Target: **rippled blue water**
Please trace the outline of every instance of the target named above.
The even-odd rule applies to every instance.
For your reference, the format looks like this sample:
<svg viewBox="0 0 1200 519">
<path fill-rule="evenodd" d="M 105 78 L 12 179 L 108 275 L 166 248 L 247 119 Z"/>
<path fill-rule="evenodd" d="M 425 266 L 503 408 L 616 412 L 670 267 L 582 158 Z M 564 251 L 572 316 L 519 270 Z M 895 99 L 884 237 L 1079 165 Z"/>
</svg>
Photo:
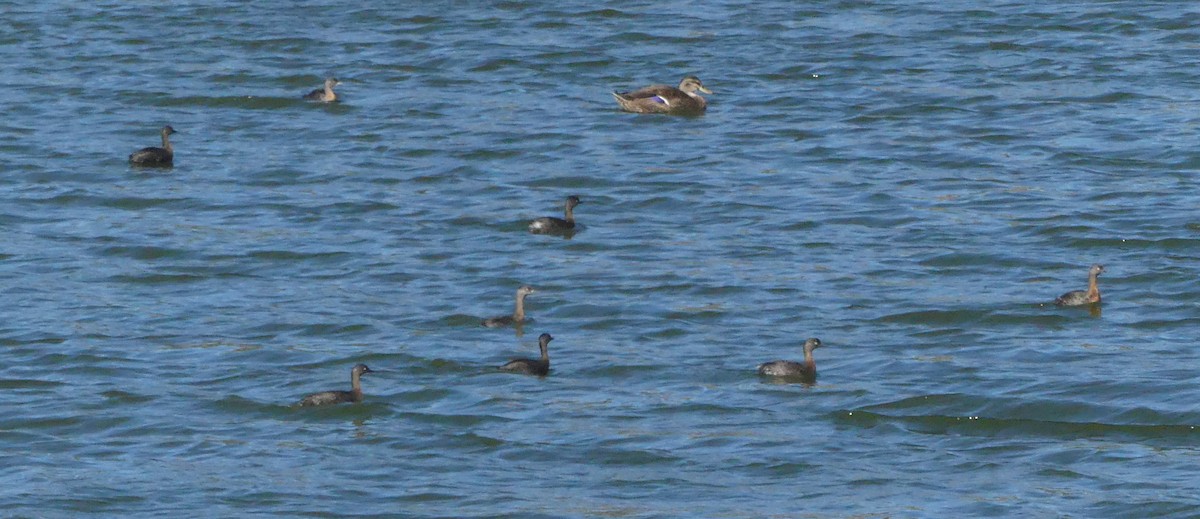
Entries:
<svg viewBox="0 0 1200 519">
<path fill-rule="evenodd" d="M 1188 3 L 794 2 L 464 2 L 382 7 L 350 2 L 267 2 L 175 2 L 167 5 L 2 2 L 0 151 L 1 409 L 0 515 L 33 517 L 116 516 L 575 517 L 1134 517 L 1199 515 L 1200 363 L 1200 219 L 1196 210 L 1200 153 L 1200 9 Z M 703 118 L 620 114 L 608 91 L 676 81 L 696 73 L 716 92 Z M 760 361 L 801 357 L 800 343 L 820 336 L 817 385 L 780 384 L 753 374 Z M 305 393 L 344 386 L 353 363 L 370 363 L 364 404 L 314 410 L 289 407 Z M 579 194 L 581 231 L 569 240 L 525 233 L 528 219 L 557 213 L 568 194 Z M 156 142 L 162 124 L 175 126 L 176 166 L 169 170 L 130 169 L 127 154 Z M 1102 311 L 1045 305 L 1066 290 L 1083 289 L 1090 264 L 1105 263 Z M 511 357 L 535 355 L 541 332 L 554 334 L 548 379 L 499 374 L 493 368 Z M 479 318 L 507 313 L 518 285 L 535 285 L 524 334 L 478 327 Z M 329 74 L 342 78 L 343 103 L 322 106 L 298 100 Z"/>
</svg>

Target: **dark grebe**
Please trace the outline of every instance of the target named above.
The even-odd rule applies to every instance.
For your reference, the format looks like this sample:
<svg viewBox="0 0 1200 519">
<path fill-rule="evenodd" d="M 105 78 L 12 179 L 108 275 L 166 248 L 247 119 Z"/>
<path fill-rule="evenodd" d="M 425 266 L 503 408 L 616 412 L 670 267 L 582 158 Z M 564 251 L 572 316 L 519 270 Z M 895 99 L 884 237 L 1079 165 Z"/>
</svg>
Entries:
<svg viewBox="0 0 1200 519">
<path fill-rule="evenodd" d="M 299 402 L 298 406 L 318 406 L 350 402 L 356 403 L 363 401 L 363 393 L 361 387 L 360 379 L 363 374 L 373 372 L 368 366 L 360 363 L 354 366 L 351 373 L 351 379 L 352 391 L 331 391 L 316 393 L 306 396 Z"/>
<path fill-rule="evenodd" d="M 516 292 L 515 312 L 510 316 L 503 316 L 486 319 L 481 322 L 482 326 L 492 328 L 503 327 L 525 322 L 524 301 L 527 295 L 534 293 L 535 289 L 530 286 L 521 286 Z"/>
<path fill-rule="evenodd" d="M 1089 269 L 1089 282 L 1087 290 L 1079 290 L 1068 292 L 1056 298 L 1055 304 L 1059 306 L 1075 306 L 1092 304 L 1101 302 L 1100 292 L 1098 288 L 1098 276 L 1105 271 L 1104 265 L 1096 264 Z"/>
<path fill-rule="evenodd" d="M 305 95 L 303 99 L 325 102 L 333 102 L 339 100 L 333 89 L 333 87 L 341 84 L 339 80 L 331 77 L 325 80 L 323 89 L 316 89 Z"/>
<path fill-rule="evenodd" d="M 515 359 L 499 367 L 500 370 L 510 372 L 541 376 L 548 375 L 550 363 L 548 355 L 548 344 L 553 338 L 550 334 L 544 333 L 539 336 L 539 346 L 541 354 L 540 360 L 532 359 Z"/>
<path fill-rule="evenodd" d="M 665 85 L 653 85 L 629 92 L 619 93 L 613 91 L 613 95 L 624 111 L 639 113 L 659 113 L 689 115 L 698 115 L 704 113 L 706 109 L 706 100 L 694 92 L 698 91 L 710 94 L 714 93 L 706 88 L 696 76 L 687 76 L 682 80 L 677 88 Z"/>
<path fill-rule="evenodd" d="M 774 361 L 762 364 L 758 367 L 758 373 L 762 375 L 800 378 L 809 383 L 815 381 L 817 372 L 812 352 L 823 344 L 816 338 L 808 338 L 804 344 L 804 351 L 805 359 L 803 363 L 781 360 Z"/>
<path fill-rule="evenodd" d="M 581 203 L 578 196 L 573 195 L 566 198 L 565 205 L 565 219 L 561 219 L 556 217 L 546 217 L 538 218 L 532 221 L 529 226 L 529 232 L 536 234 L 543 234 L 566 233 L 572 231 L 575 227 L 575 222 L 573 214 L 573 209 Z"/>
<path fill-rule="evenodd" d="M 137 151 L 129 156 L 129 161 L 132 165 L 143 166 L 173 166 L 173 147 L 168 136 L 177 132 L 169 125 L 162 128 L 161 133 L 162 147 L 147 147 Z"/>
</svg>

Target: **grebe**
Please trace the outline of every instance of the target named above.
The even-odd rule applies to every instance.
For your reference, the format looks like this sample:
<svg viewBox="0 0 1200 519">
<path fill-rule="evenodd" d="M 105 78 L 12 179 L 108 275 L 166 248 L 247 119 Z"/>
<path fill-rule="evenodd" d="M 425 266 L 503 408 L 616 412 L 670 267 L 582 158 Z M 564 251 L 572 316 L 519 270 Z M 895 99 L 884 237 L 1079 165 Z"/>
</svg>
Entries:
<svg viewBox="0 0 1200 519">
<path fill-rule="evenodd" d="M 526 320 L 524 308 L 524 301 L 526 297 L 536 291 L 532 286 L 521 286 L 516 292 L 515 310 L 511 316 L 503 316 L 486 319 L 481 322 L 482 326 L 491 328 L 504 327 L 525 322 Z"/>
<path fill-rule="evenodd" d="M 1089 269 L 1089 281 L 1087 290 L 1077 290 L 1068 292 L 1055 299 L 1055 304 L 1059 306 L 1075 306 L 1092 304 L 1101 302 L 1100 292 L 1098 288 L 1098 276 L 1105 271 L 1104 265 L 1096 264 Z"/>
<path fill-rule="evenodd" d="M 129 161 L 132 165 L 143 166 L 173 166 L 173 147 L 169 139 L 169 135 L 177 133 L 170 125 L 163 127 L 161 131 L 162 147 L 147 147 L 132 153 L 129 157 Z"/>
<path fill-rule="evenodd" d="M 553 338 L 550 334 L 544 333 L 539 336 L 539 346 L 541 354 L 540 359 L 515 359 L 499 367 L 500 370 L 510 372 L 541 376 L 548 375 L 550 363 L 548 355 L 548 344 Z"/>
<path fill-rule="evenodd" d="M 808 338 L 804 344 L 804 353 L 805 359 L 803 363 L 781 360 L 765 363 L 758 366 L 758 373 L 762 375 L 781 377 L 791 377 L 803 379 L 810 384 L 815 380 L 817 372 L 812 352 L 823 344 L 818 338 Z"/>
<path fill-rule="evenodd" d="M 363 401 L 363 393 L 361 387 L 360 379 L 363 374 L 373 372 L 368 366 L 360 363 L 354 366 L 351 372 L 351 379 L 352 391 L 329 391 L 311 394 L 305 397 L 299 402 L 298 406 L 319 406 L 349 402 L 357 403 Z"/>
<path fill-rule="evenodd" d="M 536 234 L 560 234 L 572 231 L 576 227 L 573 211 L 574 208 L 581 203 L 578 196 L 573 195 L 566 198 L 565 205 L 565 218 L 561 219 L 556 217 L 543 217 L 533 220 L 529 225 L 529 232 Z"/>
<path fill-rule="evenodd" d="M 303 99 L 325 102 L 333 102 L 338 100 L 338 97 L 334 91 L 333 87 L 341 84 L 339 80 L 331 77 L 325 80 L 323 89 L 316 89 L 305 95 Z"/>
</svg>

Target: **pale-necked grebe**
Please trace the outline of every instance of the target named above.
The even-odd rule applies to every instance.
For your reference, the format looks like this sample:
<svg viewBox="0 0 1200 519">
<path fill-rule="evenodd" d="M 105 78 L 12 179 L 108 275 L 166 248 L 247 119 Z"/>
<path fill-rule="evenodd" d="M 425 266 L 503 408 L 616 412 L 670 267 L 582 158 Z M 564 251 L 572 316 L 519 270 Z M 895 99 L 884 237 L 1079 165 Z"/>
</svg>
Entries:
<svg viewBox="0 0 1200 519">
<path fill-rule="evenodd" d="M 363 401 L 363 394 L 360 381 L 361 375 L 373 372 L 367 365 L 361 363 L 354 366 L 351 372 L 351 379 L 352 391 L 329 391 L 311 394 L 305 397 L 299 402 L 298 406 L 318 406 L 350 402 L 356 403 Z"/>
<path fill-rule="evenodd" d="M 162 127 L 161 133 L 162 147 L 147 147 L 132 153 L 129 157 L 129 162 L 134 165 L 143 166 L 169 166 L 173 165 L 173 147 L 169 139 L 169 135 L 177 133 L 170 125 Z"/>
<path fill-rule="evenodd" d="M 305 95 L 303 99 L 325 102 L 333 102 L 338 100 L 338 97 L 334 91 L 333 87 L 341 84 L 339 80 L 331 77 L 326 79 L 324 83 L 324 87 L 320 89 L 316 89 Z"/>
<path fill-rule="evenodd" d="M 678 87 L 673 87 L 665 85 L 653 85 L 629 92 L 619 93 L 613 91 L 613 95 L 623 110 L 636 113 L 655 113 L 678 114 L 684 115 L 691 114 L 695 115 L 704 113 L 706 109 L 706 100 L 695 92 L 699 91 L 709 94 L 714 93 L 706 88 L 696 76 L 687 76 L 680 83 Z"/>
<path fill-rule="evenodd" d="M 1104 265 L 1096 264 L 1089 269 L 1089 281 L 1087 290 L 1077 290 L 1066 293 L 1056 298 L 1055 304 L 1059 306 L 1075 306 L 1092 304 L 1101 302 L 1100 292 L 1098 288 L 1098 276 L 1105 271 Z"/>
<path fill-rule="evenodd" d="M 803 363 L 783 360 L 772 361 L 758 366 L 758 373 L 762 375 L 799 378 L 811 383 L 816 377 L 817 371 L 812 352 L 823 344 L 818 338 L 808 338 L 804 344 L 804 353 L 805 359 Z"/>
<path fill-rule="evenodd" d="M 550 334 L 544 333 L 539 336 L 539 346 L 541 354 L 540 359 L 515 359 L 499 367 L 500 370 L 510 372 L 527 374 L 540 376 L 544 376 L 548 375 L 550 363 L 548 355 L 548 344 L 553 338 Z"/>
<path fill-rule="evenodd" d="M 530 286 L 521 286 L 516 292 L 516 296 L 515 309 L 512 315 L 496 317 L 483 320 L 481 324 L 486 327 L 493 328 L 508 326 L 525 322 L 524 301 L 527 295 L 534 293 L 535 289 Z"/>
<path fill-rule="evenodd" d="M 543 234 L 566 233 L 572 231 L 575 227 L 575 221 L 573 213 L 573 209 L 581 203 L 578 196 L 573 195 L 566 198 L 564 215 L 566 219 L 562 219 L 555 217 L 543 217 L 533 220 L 529 225 L 529 232 L 536 234 Z"/>
</svg>

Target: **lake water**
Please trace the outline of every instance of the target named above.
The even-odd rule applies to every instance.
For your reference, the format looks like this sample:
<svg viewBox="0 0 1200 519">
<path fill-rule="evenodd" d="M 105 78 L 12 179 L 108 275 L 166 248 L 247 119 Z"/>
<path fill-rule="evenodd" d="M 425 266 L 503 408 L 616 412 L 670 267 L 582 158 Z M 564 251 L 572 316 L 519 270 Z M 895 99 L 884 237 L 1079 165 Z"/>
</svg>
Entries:
<svg viewBox="0 0 1200 519">
<path fill-rule="evenodd" d="M 3 2 L 0 198 L 0 387 L 0 514 L 9 517 L 630 517 L 1200 517 L 1200 347 L 1200 215 L 1197 211 L 1200 162 L 1200 7 L 1183 2 L 756 2 L 566 2 L 455 2 L 378 7 L 369 2 Z M 716 92 L 704 117 L 642 116 L 618 112 L 609 91 L 677 81 L 694 73 Z M 821 337 L 819 381 L 811 387 L 759 378 L 758 362 L 799 358 L 805 337 Z M 369 363 L 364 404 L 315 409 L 291 408 L 307 392 L 347 388 L 350 367 Z M 557 214 L 568 194 L 579 194 L 581 231 L 569 239 L 527 234 L 528 219 Z M 175 127 L 176 166 L 169 170 L 130 169 L 127 154 L 158 142 L 162 125 Z M 495 373 L 495 365 L 534 354 L 542 332 L 551 332 L 552 375 L 544 379 Z M 1102 310 L 1046 305 L 1067 290 L 1083 289 L 1090 264 L 1104 263 Z M 478 319 L 508 312 L 520 284 L 535 285 L 524 333 L 481 328 Z M 328 106 L 298 100 L 330 74 L 341 79 L 343 102 Z"/>
</svg>

